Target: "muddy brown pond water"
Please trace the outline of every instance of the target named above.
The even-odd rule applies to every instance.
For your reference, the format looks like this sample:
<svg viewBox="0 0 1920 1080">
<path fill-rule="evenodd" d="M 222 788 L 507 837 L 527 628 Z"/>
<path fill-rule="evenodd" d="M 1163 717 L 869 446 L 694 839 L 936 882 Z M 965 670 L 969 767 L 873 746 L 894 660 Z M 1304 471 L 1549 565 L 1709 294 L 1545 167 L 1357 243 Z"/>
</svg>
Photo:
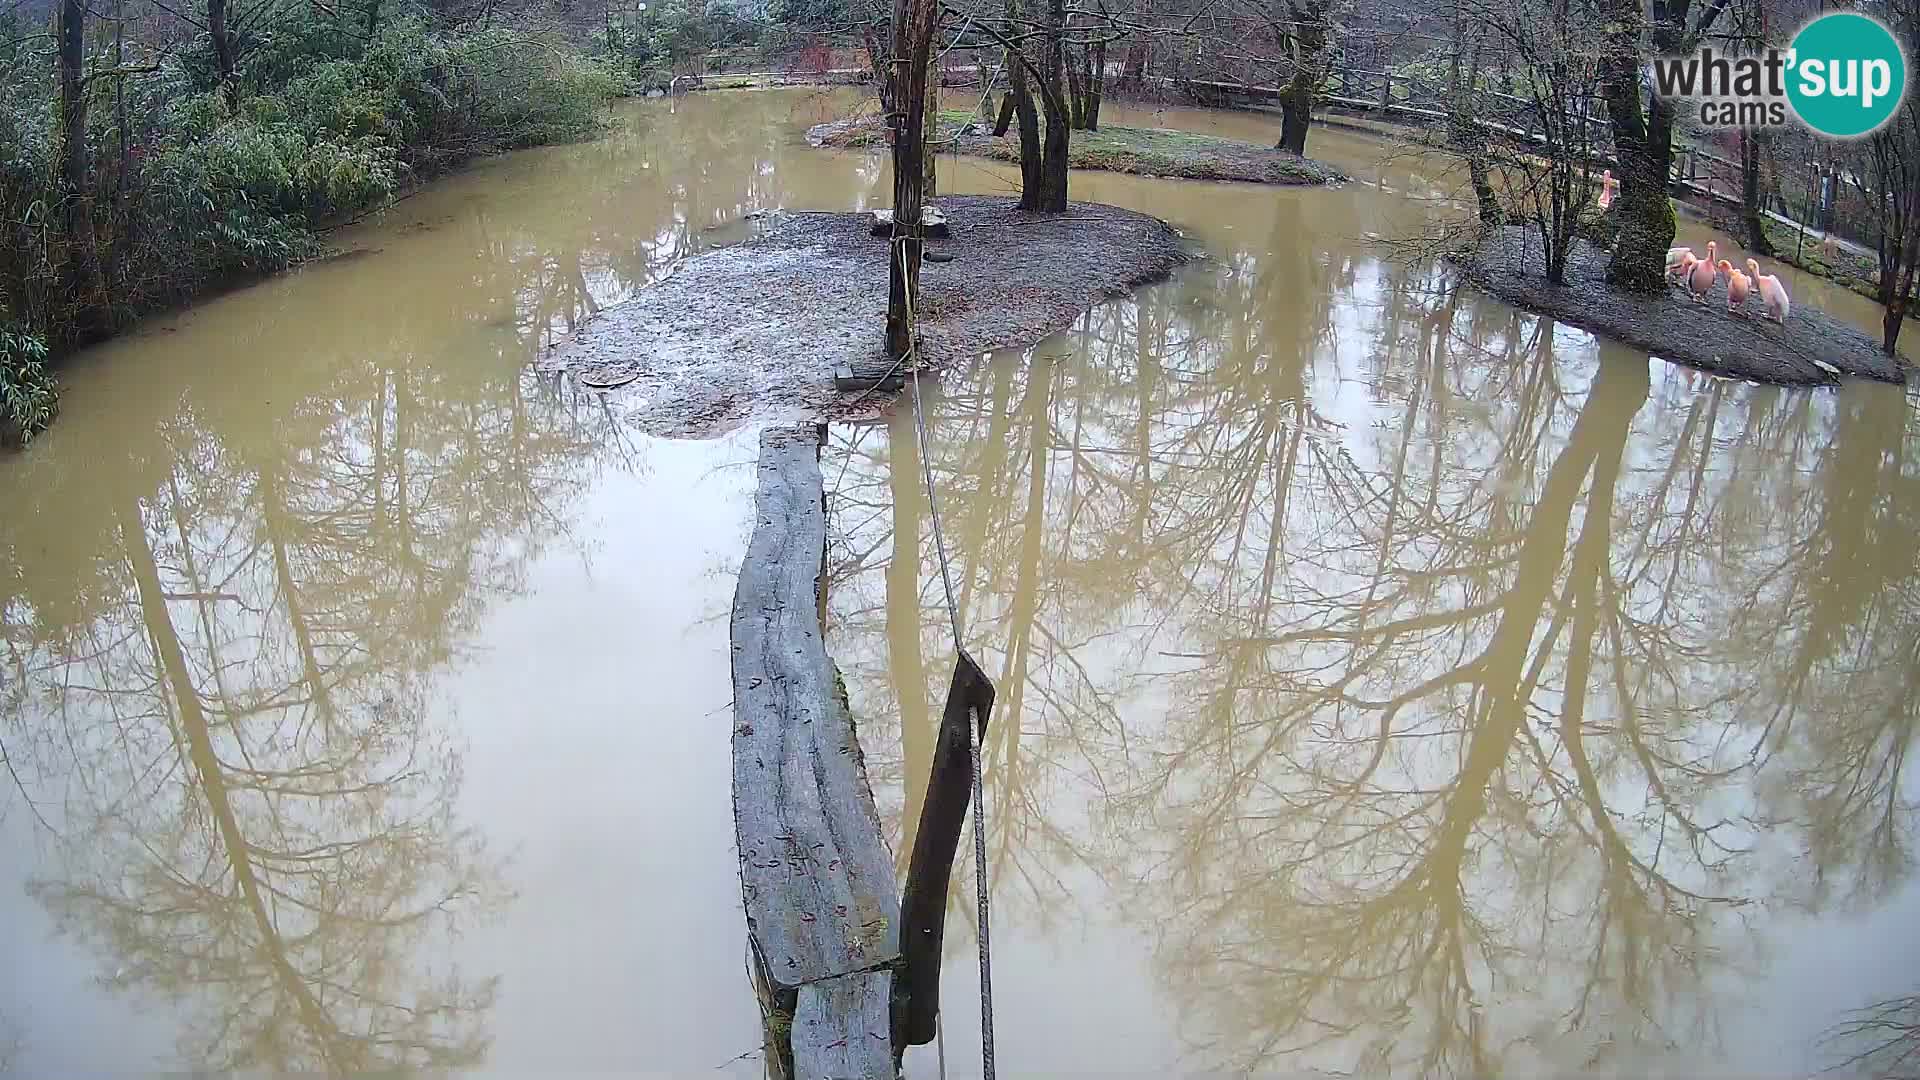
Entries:
<svg viewBox="0 0 1920 1080">
<path fill-rule="evenodd" d="M 1076 174 L 1073 193 L 1168 217 L 1214 256 L 1032 348 L 955 370 L 928 399 L 930 454 L 969 642 L 1001 689 L 987 765 L 999 1062 L 1006 1075 L 1199 1073 L 1788 1073 L 1832 1060 L 1818 1036 L 1849 1009 L 1920 989 L 1913 746 L 1920 717 L 1920 436 L 1904 393 L 1878 384 L 1799 393 L 1702 378 L 1381 260 L 1363 241 L 1426 209 L 1434 181 L 1377 141 L 1316 130 L 1313 153 L 1358 178 L 1340 189 L 1268 189 Z M 601 395 L 529 372 L 535 350 L 767 208 L 851 209 L 886 198 L 878 158 L 805 149 L 798 133 L 844 112 L 847 99 L 793 90 L 634 104 L 606 140 L 503 157 L 444 181 L 339 239 L 366 252 L 224 296 L 90 353 L 69 369 L 63 417 L 28 453 L 0 462 L 0 876 L 0 1064 L 34 1077 L 192 1070 L 743 1075 L 759 1072 L 729 812 L 727 605 L 750 521 L 754 432 L 697 442 L 644 438 Z M 903 861 L 951 656 L 909 413 L 830 433 L 831 627 L 891 842 Z M 944 1033 L 950 1074 L 978 1072 L 969 865 L 956 872 Z M 1107 108 L 1102 119 L 1273 138 L 1269 117 Z M 950 189 L 1004 193 L 1007 170 L 967 159 L 941 164 Z M 1803 282 L 1795 292 L 1873 327 L 1873 309 Z M 908 1056 L 909 1075 L 937 1075 L 930 1047 Z"/>
</svg>

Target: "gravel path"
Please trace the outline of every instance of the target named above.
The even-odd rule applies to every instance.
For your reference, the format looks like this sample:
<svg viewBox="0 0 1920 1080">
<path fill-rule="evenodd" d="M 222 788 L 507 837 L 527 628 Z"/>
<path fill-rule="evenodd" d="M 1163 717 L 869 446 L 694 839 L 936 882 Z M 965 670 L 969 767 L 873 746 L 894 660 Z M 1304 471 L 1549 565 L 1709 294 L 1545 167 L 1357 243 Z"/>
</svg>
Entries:
<svg viewBox="0 0 1920 1080">
<path fill-rule="evenodd" d="M 1714 373 L 1781 385 L 1833 385 L 1844 375 L 1889 382 L 1902 382 L 1907 372 L 1901 361 L 1882 352 L 1877 340 L 1797 299 L 1784 326 L 1761 318 L 1758 299 L 1748 301 L 1753 317 L 1736 317 L 1727 311 L 1725 282 L 1718 282 L 1704 304 L 1696 304 L 1675 285 L 1664 296 L 1642 297 L 1616 291 L 1604 283 L 1607 253 L 1581 241 L 1569 260 L 1566 287 L 1550 286 L 1538 268 L 1538 241 L 1516 226 L 1496 232 L 1473 257 L 1459 261 L 1471 281 L 1506 301 L 1646 351 L 1659 357 Z"/>
<path fill-rule="evenodd" d="M 867 213 L 803 213 L 785 217 L 767 235 L 689 259 L 668 279 L 605 311 L 540 358 L 542 368 L 570 372 L 584 384 L 608 386 L 609 400 L 643 431 L 673 437 L 713 437 L 746 423 L 865 418 L 883 412 L 890 395 L 842 395 L 832 385 L 835 366 L 867 367 L 883 357 L 888 241 L 871 235 Z M 1155 218 L 1107 205 L 1076 203 L 1057 216 L 1024 212 L 1007 197 L 944 197 L 938 200 L 953 227 L 952 239 L 928 241 L 928 250 L 952 254 L 953 261 L 923 265 L 921 339 L 924 371 L 999 348 L 1025 347 L 1067 326 L 1086 309 L 1165 275 L 1192 256 L 1176 230 Z"/>
</svg>

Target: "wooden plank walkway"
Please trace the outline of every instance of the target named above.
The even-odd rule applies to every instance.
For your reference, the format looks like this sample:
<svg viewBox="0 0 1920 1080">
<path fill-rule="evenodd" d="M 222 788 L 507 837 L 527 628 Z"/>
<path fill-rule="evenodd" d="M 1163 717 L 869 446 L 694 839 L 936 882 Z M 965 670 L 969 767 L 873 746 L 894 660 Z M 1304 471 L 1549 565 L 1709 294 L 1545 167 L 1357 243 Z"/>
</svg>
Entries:
<svg viewBox="0 0 1920 1080">
<path fill-rule="evenodd" d="M 771 427 L 762 433 L 755 524 L 741 570 L 731 617 L 734 726 L 732 741 L 734 809 L 743 897 L 752 944 L 777 992 L 798 992 L 791 1030 L 796 1077 L 891 1077 L 892 1051 L 888 1017 L 892 967 L 899 957 L 897 886 L 842 687 L 822 642 L 822 577 L 826 527 L 817 426 Z"/>
</svg>

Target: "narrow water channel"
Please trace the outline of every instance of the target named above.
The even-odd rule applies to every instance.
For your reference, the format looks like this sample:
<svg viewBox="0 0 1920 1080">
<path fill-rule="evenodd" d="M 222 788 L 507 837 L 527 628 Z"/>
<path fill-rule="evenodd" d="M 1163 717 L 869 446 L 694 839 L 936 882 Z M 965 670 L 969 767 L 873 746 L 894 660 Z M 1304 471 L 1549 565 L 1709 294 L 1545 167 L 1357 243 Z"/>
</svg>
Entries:
<svg viewBox="0 0 1920 1080">
<path fill-rule="evenodd" d="M 1029 350 L 970 363 L 928 391 L 928 444 L 969 646 L 1001 688 L 988 789 L 1000 1062 L 1007 1075 L 1259 1071 L 1651 1072 L 1797 1070 L 1842 1010 L 1917 989 L 1920 889 L 1911 880 L 1920 639 L 1920 442 L 1906 396 L 1883 386 L 1794 393 L 1702 378 L 1446 285 L 1443 273 L 1384 260 L 1365 240 L 1430 211 L 1431 171 L 1371 139 L 1324 130 L 1313 149 L 1360 180 L 1337 190 L 1285 190 L 1076 175 L 1073 192 L 1176 222 L 1213 257 Z M 798 132 L 844 111 L 847 96 L 795 90 L 635 103 L 606 140 L 503 157 L 437 184 L 337 238 L 352 254 L 155 321 L 69 369 L 63 417 L 30 451 L 1 464 L 0 743 L 0 1061 L 25 1076 L 194 1070 L 759 1073 L 729 813 L 727 608 L 751 516 L 753 431 L 703 443 L 639 436 L 601 396 L 530 373 L 540 345 L 742 229 L 748 210 L 859 207 L 886 199 L 877 157 L 806 150 Z M 891 842 L 903 860 L 952 652 L 908 410 L 834 432 L 825 462 L 832 518 L 830 647 L 845 674 Z M 947 1072 L 977 1075 L 969 866 L 960 867 L 948 944 Z M 1271 139 L 1268 118 L 1108 108 L 1102 118 Z M 1007 192 L 1006 169 L 943 159 L 948 191 Z M 1818 297 L 1871 328 L 1870 304 Z M 914 1051 L 909 1075 L 937 1075 L 932 1054 Z"/>
</svg>

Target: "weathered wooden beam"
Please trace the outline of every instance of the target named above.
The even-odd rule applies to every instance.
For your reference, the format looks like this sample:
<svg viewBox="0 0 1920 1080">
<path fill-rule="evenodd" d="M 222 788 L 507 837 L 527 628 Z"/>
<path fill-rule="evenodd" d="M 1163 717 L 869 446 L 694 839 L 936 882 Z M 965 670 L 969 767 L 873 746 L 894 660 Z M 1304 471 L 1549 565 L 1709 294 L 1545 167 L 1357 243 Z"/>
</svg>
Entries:
<svg viewBox="0 0 1920 1080">
<path fill-rule="evenodd" d="M 820 430 L 808 427 L 772 427 L 762 433 L 755 525 L 742 566 L 731 616 L 734 703 L 733 760 L 734 809 L 744 903 L 752 941 L 775 985 L 790 988 L 892 965 L 899 953 L 895 879 L 842 688 L 824 648 L 818 605 L 826 527 L 819 463 Z"/>
<path fill-rule="evenodd" d="M 894 1057 L 889 1030 L 889 1002 L 892 980 L 891 971 L 881 970 L 851 974 L 804 985 L 800 989 L 790 1033 L 796 1080 L 894 1080 Z"/>
<path fill-rule="evenodd" d="M 968 653 L 959 651 L 942 718 L 901 902 L 903 962 L 894 1005 L 895 1040 L 902 1046 L 926 1044 L 935 1038 L 945 914 L 950 875 L 972 790 L 972 714 L 977 714 L 983 736 L 994 699 L 994 687 Z"/>
</svg>

